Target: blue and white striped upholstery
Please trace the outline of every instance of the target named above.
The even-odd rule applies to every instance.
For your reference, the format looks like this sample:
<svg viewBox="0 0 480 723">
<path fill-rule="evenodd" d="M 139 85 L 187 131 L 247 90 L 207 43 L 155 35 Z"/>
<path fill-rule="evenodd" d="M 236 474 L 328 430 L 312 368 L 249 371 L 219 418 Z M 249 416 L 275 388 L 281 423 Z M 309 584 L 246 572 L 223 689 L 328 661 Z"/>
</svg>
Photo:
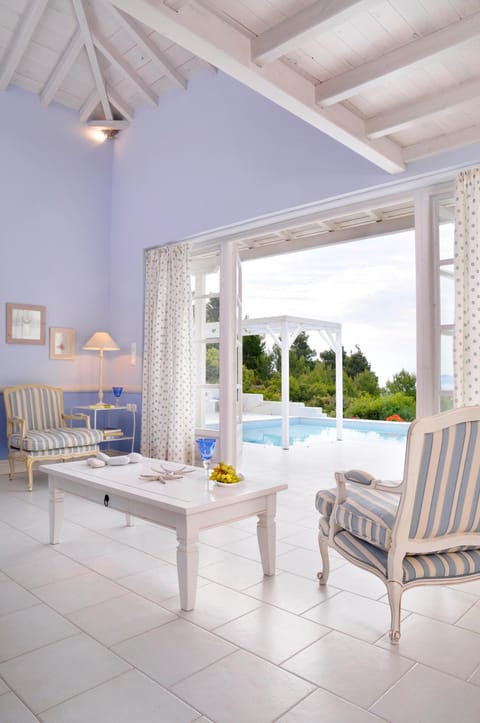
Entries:
<svg viewBox="0 0 480 723">
<path fill-rule="evenodd" d="M 398 496 L 392 494 L 366 489 L 357 489 L 353 487 L 348 489 L 347 500 L 339 506 L 335 513 L 335 521 L 339 526 L 364 540 L 385 550 L 390 547 L 392 529 L 398 505 Z M 316 494 L 316 508 L 324 516 L 330 518 L 335 500 L 335 490 L 322 490 Z"/>
<path fill-rule="evenodd" d="M 9 394 L 9 399 L 11 416 L 25 419 L 27 430 L 38 430 L 59 428 L 64 426 L 62 415 L 63 410 L 62 391 L 63 390 L 39 385 L 33 386 L 17 387 L 14 393 Z"/>
<path fill-rule="evenodd" d="M 77 428 L 61 428 L 59 429 L 47 429 L 38 432 L 28 431 L 24 439 L 20 434 L 12 434 L 9 438 L 9 443 L 12 447 L 30 452 L 38 452 L 48 450 L 56 450 L 66 448 L 78 448 L 90 445 L 95 445 L 102 441 L 102 435 L 101 431 L 95 429 Z"/>
<path fill-rule="evenodd" d="M 321 490 L 317 492 L 315 500 L 315 504 L 316 508 L 321 515 L 328 518 L 331 516 L 335 502 L 336 496 L 336 489 L 331 489 L 327 490 Z"/>
<path fill-rule="evenodd" d="M 478 421 L 469 421 L 426 434 L 419 474 L 410 531 L 410 538 L 429 539 L 453 533 L 480 532 L 480 433 Z"/>
<path fill-rule="evenodd" d="M 480 549 L 469 549 L 460 551 L 454 551 L 426 554 L 408 555 L 404 557 L 402 582 L 406 584 L 418 580 L 444 578 L 448 579 L 463 578 L 470 575 L 480 573 Z M 335 541 L 336 546 L 363 564 L 373 568 L 386 579 L 387 575 L 387 565 L 388 553 L 347 532 L 343 531 L 336 534 Z"/>
<path fill-rule="evenodd" d="M 64 448 L 79 448 L 88 445 L 95 445 L 102 441 L 102 435 L 101 431 L 95 429 L 77 428 L 62 428 L 58 429 L 47 429 L 37 432 L 29 431 L 24 439 L 20 434 L 12 434 L 9 439 L 9 443 L 12 447 L 30 452 L 36 452 L 48 450 L 56 450 Z"/>
</svg>

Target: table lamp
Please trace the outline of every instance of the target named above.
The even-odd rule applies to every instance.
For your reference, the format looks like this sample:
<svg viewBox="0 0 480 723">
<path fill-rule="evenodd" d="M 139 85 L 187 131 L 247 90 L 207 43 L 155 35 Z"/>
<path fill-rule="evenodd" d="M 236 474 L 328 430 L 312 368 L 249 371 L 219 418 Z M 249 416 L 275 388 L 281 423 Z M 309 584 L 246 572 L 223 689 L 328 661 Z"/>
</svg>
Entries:
<svg viewBox="0 0 480 723">
<path fill-rule="evenodd" d="M 107 332 L 95 332 L 82 348 L 86 350 L 99 351 L 100 358 L 99 361 L 99 382 L 98 399 L 97 406 L 104 406 L 103 397 L 103 355 L 104 351 L 116 351 L 120 349 L 118 345 Z"/>
</svg>

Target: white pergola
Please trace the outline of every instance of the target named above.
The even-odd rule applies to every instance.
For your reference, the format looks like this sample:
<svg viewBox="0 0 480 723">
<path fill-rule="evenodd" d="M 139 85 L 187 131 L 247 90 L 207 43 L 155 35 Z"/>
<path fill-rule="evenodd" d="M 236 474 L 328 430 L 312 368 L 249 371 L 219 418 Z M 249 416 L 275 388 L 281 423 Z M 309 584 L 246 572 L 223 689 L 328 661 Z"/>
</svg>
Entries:
<svg viewBox="0 0 480 723">
<path fill-rule="evenodd" d="M 290 316 L 278 316 L 243 320 L 242 336 L 253 335 L 269 335 L 281 349 L 281 391 L 282 413 L 282 447 L 287 450 L 289 446 L 289 350 L 294 341 L 301 332 L 313 331 L 317 332 L 335 354 L 336 360 L 336 426 L 337 440 L 342 440 L 343 424 L 343 366 L 341 332 L 341 324 L 321 320 Z"/>
</svg>

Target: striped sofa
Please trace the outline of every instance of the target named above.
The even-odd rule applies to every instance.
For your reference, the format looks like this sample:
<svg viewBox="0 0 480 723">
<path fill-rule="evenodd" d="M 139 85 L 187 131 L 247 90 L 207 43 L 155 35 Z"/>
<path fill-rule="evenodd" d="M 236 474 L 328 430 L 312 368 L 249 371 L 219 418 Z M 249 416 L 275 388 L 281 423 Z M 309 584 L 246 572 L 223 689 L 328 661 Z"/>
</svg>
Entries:
<svg viewBox="0 0 480 723">
<path fill-rule="evenodd" d="M 68 415 L 64 413 L 62 389 L 45 385 L 22 385 L 15 387 L 6 387 L 3 392 L 4 396 L 10 472 L 10 479 L 13 479 L 15 459 L 25 461 L 28 478 L 28 490 L 31 491 L 33 486 L 33 463 L 39 461 L 59 461 L 92 455 L 99 449 L 99 443 L 102 439 L 102 433 L 95 429 L 90 429 L 90 416 L 82 414 Z M 66 421 L 77 422 L 84 426 L 67 427 Z"/>
<path fill-rule="evenodd" d="M 318 491 L 316 498 L 316 508 L 319 513 L 319 544 L 323 567 L 317 577 L 322 585 L 327 583 L 329 571 L 328 548 L 333 548 L 349 561 L 377 575 L 386 584 L 391 614 L 390 640 L 397 643 L 400 638 L 401 597 L 404 590 L 415 585 L 462 582 L 480 577 L 480 406 L 471 406 L 446 412 L 416 421 L 411 425 L 408 433 L 403 480 L 397 483 L 383 482 L 362 471 L 336 472 L 336 489 Z"/>
</svg>

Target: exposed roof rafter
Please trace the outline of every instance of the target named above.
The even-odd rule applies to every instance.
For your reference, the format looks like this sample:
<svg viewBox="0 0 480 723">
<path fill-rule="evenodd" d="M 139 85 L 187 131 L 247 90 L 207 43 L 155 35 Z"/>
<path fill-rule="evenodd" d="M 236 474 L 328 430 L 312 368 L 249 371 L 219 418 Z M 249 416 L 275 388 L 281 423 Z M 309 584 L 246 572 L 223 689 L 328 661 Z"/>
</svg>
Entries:
<svg viewBox="0 0 480 723">
<path fill-rule="evenodd" d="M 165 73 L 178 87 L 185 89 L 187 84 L 186 80 L 174 67 L 149 38 L 136 24 L 115 7 L 107 0 L 102 0 L 116 20 L 121 24 L 132 39 L 139 47 L 150 59 L 153 64 L 156 65 L 161 73 Z"/>
<path fill-rule="evenodd" d="M 414 102 L 405 105 L 367 120 L 365 124 L 368 137 L 377 138 L 408 128 L 420 120 L 424 120 L 456 106 L 469 101 L 473 98 L 480 96 L 480 80 L 467 81 L 440 94 L 431 95 Z"/>
<path fill-rule="evenodd" d="M 146 102 L 153 106 L 158 105 L 158 97 L 142 79 L 139 75 L 134 72 L 105 39 L 99 37 L 96 33 L 92 33 L 92 39 L 95 46 L 106 59 L 114 66 L 121 70 L 126 78 L 131 82 L 142 96 Z"/>
<path fill-rule="evenodd" d="M 49 0 L 30 0 L 30 5 L 27 12 L 23 18 L 19 28 L 13 38 L 0 69 L 0 89 L 7 88 L 24 53 L 40 20 Z"/>
<path fill-rule="evenodd" d="M 106 120 L 112 120 L 113 116 L 107 95 L 102 75 L 97 58 L 91 33 L 89 27 L 82 0 L 72 0 L 77 19 L 83 38 L 98 95 L 102 106 Z"/>
<path fill-rule="evenodd" d="M 83 40 L 81 32 L 79 28 L 74 34 L 59 61 L 52 72 L 40 95 L 41 101 L 43 105 L 47 105 L 52 101 L 62 82 L 74 63 L 83 45 Z"/>
<path fill-rule="evenodd" d="M 448 26 L 383 55 L 376 59 L 363 64 L 347 72 L 323 82 L 316 87 L 316 101 L 323 106 L 328 106 L 345 100 L 378 81 L 393 73 L 421 63 L 430 58 L 460 44 L 467 42 L 480 34 L 480 12 Z"/>
<path fill-rule="evenodd" d="M 378 0 L 318 0 L 284 21 L 253 39 L 251 43 L 253 61 L 262 64 L 277 59 L 317 32 L 325 32 L 347 20 L 352 11 L 365 10 L 378 3 Z"/>
</svg>

